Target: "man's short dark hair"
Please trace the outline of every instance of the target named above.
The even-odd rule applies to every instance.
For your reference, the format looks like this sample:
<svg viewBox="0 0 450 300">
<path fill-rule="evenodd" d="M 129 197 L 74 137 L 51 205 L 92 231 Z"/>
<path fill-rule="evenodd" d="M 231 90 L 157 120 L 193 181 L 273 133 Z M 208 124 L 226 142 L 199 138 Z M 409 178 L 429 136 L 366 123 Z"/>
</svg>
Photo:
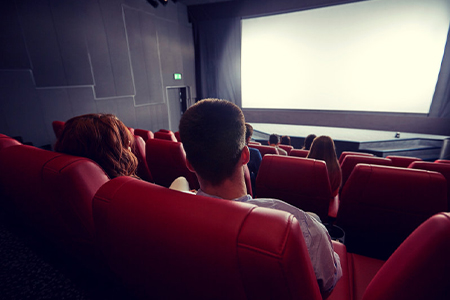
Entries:
<svg viewBox="0 0 450 300">
<path fill-rule="evenodd" d="M 276 134 L 271 134 L 269 138 L 269 143 L 272 144 L 278 144 L 279 142 L 279 136 Z"/>
<path fill-rule="evenodd" d="M 206 99 L 196 103 L 185 112 L 180 120 L 179 131 L 182 142 L 186 152 L 186 157 L 198 175 L 213 185 L 218 185 L 226 179 L 231 176 L 241 156 L 242 150 L 245 145 L 245 118 L 240 108 L 229 101 L 216 99 Z"/>
<path fill-rule="evenodd" d="M 253 134 L 253 129 L 252 125 L 251 125 L 247 123 L 245 123 L 246 128 L 245 139 L 247 141 L 250 139 Z"/>
</svg>

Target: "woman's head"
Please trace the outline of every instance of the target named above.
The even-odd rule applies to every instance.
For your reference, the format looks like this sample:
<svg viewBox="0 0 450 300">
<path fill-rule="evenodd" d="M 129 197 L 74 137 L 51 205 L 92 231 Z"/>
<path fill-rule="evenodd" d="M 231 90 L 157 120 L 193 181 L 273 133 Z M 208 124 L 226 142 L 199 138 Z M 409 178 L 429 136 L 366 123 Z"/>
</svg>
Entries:
<svg viewBox="0 0 450 300">
<path fill-rule="evenodd" d="M 316 136 L 315 134 L 311 134 L 307 136 L 304 141 L 304 145 L 302 149 L 306 150 L 310 150 L 313 140 L 317 137 Z"/>
<path fill-rule="evenodd" d="M 342 175 L 340 166 L 337 157 L 335 149 L 334 141 L 328 136 L 319 136 L 314 139 L 308 154 L 308 158 L 316 159 L 325 161 L 330 181 L 330 185 L 332 190 L 334 194 L 337 193 L 342 182 Z"/>
<path fill-rule="evenodd" d="M 334 142 L 331 137 L 327 136 L 317 136 L 313 141 L 310 148 L 308 156 L 309 158 L 320 159 L 326 161 L 326 162 L 337 159 Z"/>
<path fill-rule="evenodd" d="M 89 114 L 75 117 L 66 122 L 62 133 L 55 146 L 55 151 L 77 156 L 81 156 L 91 159 L 96 162 L 103 168 L 110 178 L 114 178 L 120 176 L 134 176 L 138 165 L 137 159 L 130 148 L 134 141 L 134 139 L 127 127 L 115 116 L 111 114 Z"/>
</svg>

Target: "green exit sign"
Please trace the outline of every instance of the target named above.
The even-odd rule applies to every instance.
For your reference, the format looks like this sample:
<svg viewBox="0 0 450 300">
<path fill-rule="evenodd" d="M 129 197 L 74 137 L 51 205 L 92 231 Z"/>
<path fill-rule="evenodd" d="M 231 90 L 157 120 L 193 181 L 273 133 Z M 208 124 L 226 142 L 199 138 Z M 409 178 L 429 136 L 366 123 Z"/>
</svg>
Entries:
<svg viewBox="0 0 450 300">
<path fill-rule="evenodd" d="M 177 80 L 181 80 L 182 78 L 182 74 L 180 73 L 174 73 L 174 79 Z"/>
</svg>

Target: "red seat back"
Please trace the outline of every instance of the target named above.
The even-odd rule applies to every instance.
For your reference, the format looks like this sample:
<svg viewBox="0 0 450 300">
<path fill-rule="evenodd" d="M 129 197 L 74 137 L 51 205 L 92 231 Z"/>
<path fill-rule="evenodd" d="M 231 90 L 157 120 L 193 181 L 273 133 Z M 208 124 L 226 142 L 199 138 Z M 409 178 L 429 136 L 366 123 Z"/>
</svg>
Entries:
<svg viewBox="0 0 450 300">
<path fill-rule="evenodd" d="M 289 154 L 291 156 L 302 157 L 306 158 L 308 156 L 309 152 L 309 150 L 297 149 L 292 149 Z"/>
<path fill-rule="evenodd" d="M 381 165 L 390 166 L 392 165 L 392 161 L 386 158 L 375 157 L 371 156 L 351 155 L 350 154 L 345 156 L 344 160 L 341 165 L 342 175 L 342 188 L 345 186 L 346 182 L 356 165 L 360 163 L 368 164 Z"/>
<path fill-rule="evenodd" d="M 6 135 L 0 134 L 0 149 L 6 148 L 12 146 L 22 145 L 20 142 L 15 139 L 10 137 Z"/>
<path fill-rule="evenodd" d="M 134 135 L 141 136 L 145 143 L 148 139 L 150 139 L 154 138 L 154 135 L 152 131 L 141 129 L 134 129 Z"/>
<path fill-rule="evenodd" d="M 280 144 L 281 145 L 278 145 L 279 148 L 284 149 L 287 153 L 287 155 L 290 155 L 291 150 L 295 149 L 294 148 L 293 146 Z"/>
<path fill-rule="evenodd" d="M 124 283 L 142 299 L 322 299 L 298 221 L 291 215 L 285 212 L 258 207 L 244 203 L 187 194 L 128 177 L 117 177 L 101 187 L 94 200 L 93 208 L 98 240 L 112 271 L 118 275 Z"/>
<path fill-rule="evenodd" d="M 142 179 L 151 182 L 153 182 L 153 178 L 147 164 L 146 157 L 146 151 L 145 146 L 146 144 L 141 136 L 135 135 L 134 136 L 134 143 L 132 149 L 133 153 L 134 153 L 138 160 L 138 162 L 137 175 Z"/>
<path fill-rule="evenodd" d="M 386 260 L 392 253 L 411 232 L 432 215 L 447 210 L 446 181 L 442 175 L 436 172 L 420 170 L 363 164 L 359 164 L 355 168 L 343 189 L 340 198 L 340 204 L 336 224 L 345 230 L 345 241 L 349 252 L 356 253 Z"/>
<path fill-rule="evenodd" d="M 61 135 L 64 128 L 65 122 L 56 120 L 52 122 L 52 127 L 54 132 L 57 139 L 59 139 Z"/>
<path fill-rule="evenodd" d="M 392 160 L 392 166 L 399 167 L 407 168 L 411 163 L 417 161 L 421 161 L 422 159 L 416 157 L 398 156 L 390 155 L 385 158 Z"/>
<path fill-rule="evenodd" d="M 263 157 L 267 154 L 278 154 L 278 149 L 277 151 L 276 147 L 263 145 L 258 145 L 252 144 L 251 147 L 252 148 L 258 149 L 260 152 L 262 157 Z"/>
<path fill-rule="evenodd" d="M 176 131 L 174 134 L 176 138 L 176 139 L 178 142 L 182 142 L 181 139 L 179 131 Z"/>
<path fill-rule="evenodd" d="M 419 169 L 433 171 L 441 173 L 446 179 L 447 181 L 447 192 L 448 206 L 450 210 L 450 164 L 442 163 L 437 163 L 421 161 L 416 161 L 412 163 L 411 163 L 409 167 L 410 168 L 415 169 Z"/>
<path fill-rule="evenodd" d="M 374 155 L 370 153 L 359 152 L 347 151 L 343 151 L 340 156 L 339 159 L 339 163 L 342 167 L 342 163 L 347 155 L 354 155 L 367 156 L 371 156 L 373 157 Z"/>
<path fill-rule="evenodd" d="M 330 202 L 333 198 L 326 166 L 325 161 L 288 156 L 272 155 L 266 155 L 263 159 L 257 177 L 256 182 L 257 198 L 273 198 L 282 200 L 305 211 L 315 212 L 324 222 L 327 219 Z"/>
<path fill-rule="evenodd" d="M 187 168 L 186 163 L 186 155 L 181 143 L 155 138 L 147 140 L 146 145 L 146 157 L 147 163 L 155 183 L 167 187 L 178 177 L 181 176 L 185 177 L 189 183 L 190 189 L 198 189 L 199 187 L 198 181 L 196 175 Z"/>
<path fill-rule="evenodd" d="M 94 162 L 86 158 L 77 157 L 49 151 L 30 146 L 21 145 L 7 148 L 0 150 L 0 189 L 3 195 L 3 200 L 28 222 L 30 226 L 40 231 L 54 241 L 62 245 L 71 252 L 77 255 L 90 255 L 93 250 L 94 228 L 92 213 L 92 199 L 98 188 L 108 180 L 106 173 Z"/>
<path fill-rule="evenodd" d="M 445 163 L 450 164 L 450 160 L 440 159 L 439 159 L 434 162 L 439 163 Z"/>
<path fill-rule="evenodd" d="M 177 142 L 177 140 L 173 132 L 169 130 L 161 129 L 153 134 L 155 139 L 160 139 L 172 141 Z"/>
<path fill-rule="evenodd" d="M 450 267 L 450 214 L 446 213 L 441 213 L 430 218 L 414 231 L 400 246 L 377 273 L 368 286 L 363 296 L 363 300 L 383 300 L 416 299 L 424 300 L 431 299 L 450 299 L 450 285 L 448 279 L 448 271 Z"/>
</svg>

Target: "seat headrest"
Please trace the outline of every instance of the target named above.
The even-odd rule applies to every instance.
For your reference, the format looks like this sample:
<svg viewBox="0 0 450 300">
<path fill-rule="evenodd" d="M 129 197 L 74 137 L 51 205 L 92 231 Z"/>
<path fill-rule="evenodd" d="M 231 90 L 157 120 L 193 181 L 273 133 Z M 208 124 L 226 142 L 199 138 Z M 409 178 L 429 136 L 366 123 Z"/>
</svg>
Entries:
<svg viewBox="0 0 450 300">
<path fill-rule="evenodd" d="M 266 298 L 296 298 L 321 299 L 314 273 L 298 222 L 293 216 L 285 212 L 258 207 L 244 203 L 186 194 L 132 178 L 119 177 L 112 180 L 100 188 L 94 199 L 94 219 L 100 244 L 113 271 L 121 277 L 140 297 L 147 297 L 211 299 Z"/>
<path fill-rule="evenodd" d="M 279 199 L 307 211 L 315 212 L 323 220 L 327 219 L 329 204 L 330 200 L 333 198 L 325 161 L 289 156 L 272 155 L 268 154 L 263 159 L 259 169 L 256 181 L 256 187 L 258 198 L 272 198 Z"/>
</svg>

